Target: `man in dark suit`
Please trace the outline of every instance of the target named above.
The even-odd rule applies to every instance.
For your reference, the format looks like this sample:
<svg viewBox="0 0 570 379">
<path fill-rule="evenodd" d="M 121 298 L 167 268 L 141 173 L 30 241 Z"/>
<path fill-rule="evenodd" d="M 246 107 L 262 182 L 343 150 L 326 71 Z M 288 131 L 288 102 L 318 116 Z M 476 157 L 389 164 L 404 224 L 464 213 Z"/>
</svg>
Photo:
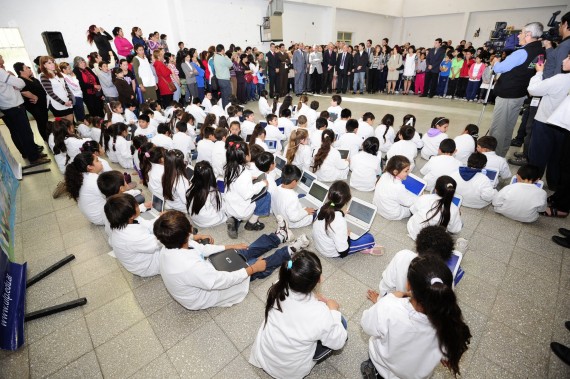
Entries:
<svg viewBox="0 0 570 379">
<path fill-rule="evenodd" d="M 291 67 L 291 61 L 283 43 L 282 42 L 279 46 L 280 51 L 276 55 L 279 62 L 279 67 L 276 71 L 278 70 L 277 74 L 279 79 L 279 94 L 282 98 L 287 94 L 288 86 L 288 74 Z"/>
<path fill-rule="evenodd" d="M 279 82 L 277 79 L 278 75 L 277 74 L 279 67 L 279 61 L 276 54 L 276 48 L 274 43 L 270 43 L 270 51 L 266 54 L 268 67 L 269 90 L 269 94 L 272 99 L 276 93 L 279 94 Z"/>
<path fill-rule="evenodd" d="M 368 66 L 369 58 L 367 53 L 365 50 L 365 44 L 361 42 L 358 46 L 358 51 L 354 57 L 354 66 L 353 70 L 354 74 L 353 93 L 354 95 L 358 89 L 358 86 L 360 86 L 360 94 L 364 94 L 365 73 Z"/>
<path fill-rule="evenodd" d="M 336 65 L 337 53 L 334 51 L 334 47 L 332 43 L 329 43 L 327 49 L 323 53 L 323 92 L 327 91 L 328 93 L 332 93 L 332 81 L 334 73 L 334 69 Z"/>
<path fill-rule="evenodd" d="M 336 94 L 341 93 L 345 94 L 347 90 L 348 86 L 348 81 L 350 80 L 350 76 L 352 72 L 353 66 L 353 59 L 352 55 L 348 51 L 348 46 L 344 45 L 341 52 L 337 55 L 337 62 L 336 66 L 337 72 L 337 89 Z"/>
<path fill-rule="evenodd" d="M 445 48 L 442 47 L 442 38 L 437 38 L 434 43 L 434 47 L 428 50 L 426 59 L 427 69 L 426 67 L 424 94 L 419 97 L 424 97 L 429 96 L 431 99 L 436 93 L 439 71 L 440 71 L 440 65 L 445 55 Z"/>
</svg>

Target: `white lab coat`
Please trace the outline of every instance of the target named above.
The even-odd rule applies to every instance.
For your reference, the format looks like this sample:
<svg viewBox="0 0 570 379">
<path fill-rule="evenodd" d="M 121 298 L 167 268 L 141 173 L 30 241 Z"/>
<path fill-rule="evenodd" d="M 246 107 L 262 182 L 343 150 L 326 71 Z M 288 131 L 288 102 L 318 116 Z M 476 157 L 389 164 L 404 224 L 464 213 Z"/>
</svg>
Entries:
<svg viewBox="0 0 570 379">
<path fill-rule="evenodd" d="M 373 203 L 377 206 L 379 214 L 386 219 L 391 220 L 400 220 L 408 217 L 411 215 L 410 208 L 417 199 L 417 197 L 406 189 L 402 183 L 402 181 L 389 173 L 384 173 L 377 182 L 374 194 Z"/>
<path fill-rule="evenodd" d="M 214 175 L 218 178 L 223 177 L 225 172 L 224 167 L 226 163 L 226 154 L 225 141 L 215 141 L 212 151 L 212 160 L 211 160 L 213 171 L 214 169 Z"/>
<path fill-rule="evenodd" d="M 409 236 L 414 240 L 422 229 L 427 226 L 439 225 L 441 214 L 438 214 L 428 222 L 424 222 L 432 216 L 435 211 L 430 211 L 436 206 L 436 202 L 442 198 L 436 194 L 427 194 L 419 197 L 415 203 L 410 208 L 411 213 L 413 214 L 408 221 L 407 228 Z M 458 233 L 461 231 L 463 224 L 459 213 L 459 209 L 452 201 L 450 209 L 450 219 L 446 229 L 450 233 Z"/>
<path fill-rule="evenodd" d="M 328 229 L 325 230 L 325 220 L 320 220 L 316 219 L 313 225 L 312 232 L 315 249 L 324 256 L 333 258 L 340 257 L 339 252 L 344 252 L 349 248 L 348 237 L 349 239 L 348 226 L 342 212 L 336 210 L 334 219 L 330 224 Z"/>
<path fill-rule="evenodd" d="M 106 199 L 99 189 L 97 185 L 98 174 L 85 172 L 83 175 L 83 183 L 79 191 L 78 204 L 80 210 L 90 222 L 96 225 L 103 225 L 106 218 L 104 212 L 104 208 L 106 201 Z"/>
<path fill-rule="evenodd" d="M 134 133 L 134 137 L 135 136 L 143 135 L 146 136 L 149 141 L 153 139 L 157 133 L 157 131 L 156 127 L 155 127 L 149 123 L 146 128 L 142 128 L 138 125 L 137 128 Z"/>
<path fill-rule="evenodd" d="M 276 215 L 281 215 L 288 223 L 289 228 L 299 228 L 307 226 L 311 224 L 314 216 L 308 214 L 301 204 L 296 191 L 279 186 L 275 190 L 271 197 L 271 210 Z"/>
<path fill-rule="evenodd" d="M 362 145 L 363 141 L 362 137 L 354 133 L 346 133 L 341 135 L 338 140 L 333 144 L 337 149 L 341 149 L 345 150 L 348 149 L 350 153 L 349 158 L 354 157 L 359 151 Z"/>
<path fill-rule="evenodd" d="M 196 163 L 200 162 L 201 161 L 208 161 L 211 165 L 212 163 L 212 154 L 214 147 L 214 142 L 208 139 L 201 139 L 197 144 L 197 154 Z"/>
<path fill-rule="evenodd" d="M 467 166 L 467 161 L 470 155 L 474 153 L 476 149 L 475 140 L 471 135 L 467 134 L 463 134 L 453 138 L 456 144 L 456 148 L 457 152 L 455 154 L 455 158 L 461 162 L 463 166 Z"/>
<path fill-rule="evenodd" d="M 162 178 L 164 174 L 164 165 L 157 163 L 151 163 L 151 168 L 148 174 L 149 179 L 148 184 L 148 188 L 152 195 L 156 195 L 163 198 L 163 193 Z"/>
<path fill-rule="evenodd" d="M 395 135 L 396 135 L 393 127 L 388 127 L 384 124 L 380 124 L 375 130 L 375 136 L 379 139 L 380 145 L 379 149 L 382 153 L 386 154 L 394 143 Z"/>
<path fill-rule="evenodd" d="M 298 167 L 301 171 L 309 171 L 312 164 L 312 148 L 308 145 L 300 144 L 294 157 L 292 164 Z"/>
<path fill-rule="evenodd" d="M 184 155 L 188 161 L 190 161 L 191 155 L 191 151 L 195 149 L 194 139 L 186 133 L 180 132 L 176 132 L 172 138 L 173 144 L 173 148 L 181 151 Z"/>
<path fill-rule="evenodd" d="M 328 182 L 333 182 L 337 180 L 343 180 L 347 178 L 349 169 L 349 164 L 347 160 L 341 158 L 340 154 L 336 148 L 331 147 L 329 152 L 327 156 L 315 174 L 319 181 Z"/>
<path fill-rule="evenodd" d="M 405 156 L 410 162 L 410 171 L 414 170 L 415 164 L 415 159 L 417 155 L 417 146 L 411 140 L 405 141 L 407 140 L 400 140 L 396 142 L 391 146 L 386 155 L 388 160 L 394 156 L 398 155 Z"/>
<path fill-rule="evenodd" d="M 73 162 L 74 158 L 79 154 L 81 153 L 81 149 L 84 143 L 87 141 L 91 140 L 91 138 L 78 138 L 70 136 L 66 138 L 65 137 L 64 143 L 66 147 L 67 153 L 69 157 L 69 162 Z"/>
<path fill-rule="evenodd" d="M 430 158 L 420 171 L 427 183 L 426 190 L 431 191 L 433 190 L 436 182 L 439 177 L 445 175 L 450 175 L 458 170 L 462 163 L 454 157 L 450 155 L 438 155 Z"/>
<path fill-rule="evenodd" d="M 346 133 L 347 133 L 346 128 L 346 124 L 348 120 L 344 120 L 339 118 L 333 123 L 332 131 L 333 130 L 336 136 L 337 134 L 339 137 Z"/>
<path fill-rule="evenodd" d="M 497 192 L 492 186 L 491 182 L 486 175 L 477 172 L 474 177 L 469 181 L 465 181 L 458 171 L 450 175 L 457 183 L 456 193 L 463 197 L 462 205 L 466 207 L 479 209 L 485 207 L 491 203 Z"/>
<path fill-rule="evenodd" d="M 264 97 L 260 97 L 258 102 L 258 106 L 260 114 L 265 117 L 269 114 L 273 113 L 272 112 L 272 107 L 270 107 L 266 98 Z"/>
<path fill-rule="evenodd" d="M 422 138 L 423 143 L 423 147 L 421 151 L 421 157 L 426 160 L 429 160 L 431 156 L 435 156 L 438 155 L 439 146 L 442 141 L 448 138 L 448 135 L 445 133 L 439 133 L 438 135 L 431 137 L 426 132 Z"/>
<path fill-rule="evenodd" d="M 283 149 L 283 141 L 286 141 L 286 135 L 279 130 L 278 126 L 268 124 L 265 129 L 266 133 L 265 141 L 266 140 L 273 140 L 277 141 L 276 151 L 281 152 Z M 289 135 L 291 131 L 291 129 L 290 128 L 289 131 Z M 286 128 L 285 133 L 286 133 L 287 129 Z"/>
<path fill-rule="evenodd" d="M 241 135 L 242 139 L 246 140 L 247 136 L 253 134 L 254 129 L 256 125 L 254 122 L 245 119 L 241 125 Z"/>
<path fill-rule="evenodd" d="M 190 105 L 186 107 L 185 111 L 193 115 L 196 121 L 196 123 L 204 123 L 205 118 L 207 115 L 205 111 L 199 106 L 195 104 L 190 104 Z"/>
<path fill-rule="evenodd" d="M 374 136 L 374 128 L 369 124 L 361 119 L 359 121 L 358 119 L 359 125 L 357 135 L 361 137 L 363 141 L 364 140 L 370 137 Z"/>
<path fill-rule="evenodd" d="M 533 184 L 525 183 L 515 183 L 502 188 L 492 201 L 495 212 L 502 214 L 507 217 L 517 221 L 530 223 L 536 221 L 539 216 L 539 212 L 545 212 L 547 205 L 547 194 L 544 190 L 537 187 Z"/>
<path fill-rule="evenodd" d="M 487 163 L 485 167 L 486 169 L 490 169 L 498 172 L 499 177 L 502 179 L 508 179 L 512 177 L 512 172 L 511 174 L 510 168 L 505 158 L 497 155 L 495 151 L 487 152 L 482 153 L 487 157 Z M 495 188 L 498 183 L 496 180 Z"/>
<path fill-rule="evenodd" d="M 208 198 L 200 210 L 198 214 L 191 214 L 190 217 L 193 225 L 202 228 L 212 227 L 223 223 L 227 220 L 224 197 L 220 195 L 221 205 L 219 211 L 217 208 L 216 198 L 217 188 L 211 190 Z M 189 206 L 189 213 L 192 213 L 192 206 L 193 202 L 191 202 Z"/>
<path fill-rule="evenodd" d="M 374 191 L 378 177 L 381 172 L 380 157 L 368 153 L 363 150 L 355 155 L 350 157 L 350 170 L 351 168 L 350 186 L 360 191 Z"/>
<path fill-rule="evenodd" d="M 165 148 L 163 149 L 169 150 L 174 148 L 174 144 L 172 138 L 169 137 L 164 134 L 157 133 L 151 140 L 151 141 L 155 146 L 159 146 Z"/>
<path fill-rule="evenodd" d="M 242 166 L 240 175 L 230 185 L 225 187 L 225 196 L 227 213 L 228 215 L 241 220 L 249 219 L 255 210 L 255 202 L 251 201 L 252 197 L 260 192 L 266 184 L 263 181 L 253 184 L 252 180 L 253 178 L 251 172 Z"/>
<path fill-rule="evenodd" d="M 379 285 L 380 296 L 384 296 L 388 293 L 395 292 L 393 291 L 407 292 L 407 275 L 409 266 L 413 259 L 419 256 L 413 251 L 404 249 L 396 253 L 382 274 L 382 278 Z"/>
<path fill-rule="evenodd" d="M 165 209 L 172 209 L 180 211 L 184 213 L 188 212 L 187 211 L 186 206 L 186 193 L 190 187 L 190 184 L 187 178 L 183 176 L 178 176 L 176 181 L 172 190 L 173 194 L 173 200 L 165 200 Z"/>
<path fill-rule="evenodd" d="M 123 168 L 128 169 L 133 169 L 133 156 L 131 152 L 131 142 L 126 140 L 123 136 L 117 136 L 115 144 L 115 151 L 118 162 Z"/>
</svg>

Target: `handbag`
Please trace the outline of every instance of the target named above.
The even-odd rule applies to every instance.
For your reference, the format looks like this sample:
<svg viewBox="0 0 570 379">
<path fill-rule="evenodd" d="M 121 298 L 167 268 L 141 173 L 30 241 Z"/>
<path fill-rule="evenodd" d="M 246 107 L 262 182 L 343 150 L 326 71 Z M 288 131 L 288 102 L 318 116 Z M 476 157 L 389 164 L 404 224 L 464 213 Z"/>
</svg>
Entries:
<svg viewBox="0 0 570 379">
<path fill-rule="evenodd" d="M 211 88 L 213 91 L 217 91 L 219 89 L 219 85 L 218 80 L 216 76 L 212 76 L 211 79 Z"/>
<path fill-rule="evenodd" d="M 171 82 L 166 81 L 167 80 L 161 77 L 161 79 L 165 81 L 167 85 L 169 90 L 172 92 L 175 92 L 177 88 L 176 88 L 175 84 L 171 81 Z"/>
</svg>

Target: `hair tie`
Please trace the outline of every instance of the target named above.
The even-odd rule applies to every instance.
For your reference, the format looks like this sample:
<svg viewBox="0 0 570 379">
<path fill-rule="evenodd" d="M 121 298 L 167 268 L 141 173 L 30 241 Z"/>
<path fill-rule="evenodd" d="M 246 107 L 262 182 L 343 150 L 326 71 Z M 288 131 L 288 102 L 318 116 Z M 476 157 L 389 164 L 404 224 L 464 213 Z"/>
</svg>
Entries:
<svg viewBox="0 0 570 379">
<path fill-rule="evenodd" d="M 335 203 L 331 202 L 330 205 L 331 207 L 335 207 Z"/>
<path fill-rule="evenodd" d="M 433 285 L 437 283 L 439 283 L 444 284 L 442 280 L 443 279 L 441 279 L 437 277 L 433 278 L 432 277 L 430 284 Z"/>
<path fill-rule="evenodd" d="M 55 121 L 58 122 L 62 120 L 62 118 L 60 117 L 55 117 Z"/>
<path fill-rule="evenodd" d="M 447 183 L 446 188 L 454 188 L 452 183 Z"/>
<path fill-rule="evenodd" d="M 473 134 L 472 137 L 477 138 L 479 138 L 479 135 L 477 134 Z"/>
<path fill-rule="evenodd" d="M 144 155 L 146 158 L 150 158 L 150 153 L 149 152 L 145 152 Z"/>
<path fill-rule="evenodd" d="M 234 142 L 232 141 L 228 143 L 229 146 L 233 146 L 234 144 Z"/>
<path fill-rule="evenodd" d="M 438 125 L 441 121 L 445 119 L 445 117 L 443 117 L 441 118 L 436 121 L 434 125 L 437 126 L 438 126 Z"/>
<path fill-rule="evenodd" d="M 289 260 L 287 263 L 287 270 L 291 270 L 293 262 L 291 261 L 293 260 Z"/>
<path fill-rule="evenodd" d="M 238 143 L 236 143 L 236 148 L 240 148 L 242 146 Z"/>
<path fill-rule="evenodd" d="M 413 122 L 414 122 L 414 118 L 412 116 L 406 123 L 405 125 L 408 126 L 412 126 Z"/>
</svg>

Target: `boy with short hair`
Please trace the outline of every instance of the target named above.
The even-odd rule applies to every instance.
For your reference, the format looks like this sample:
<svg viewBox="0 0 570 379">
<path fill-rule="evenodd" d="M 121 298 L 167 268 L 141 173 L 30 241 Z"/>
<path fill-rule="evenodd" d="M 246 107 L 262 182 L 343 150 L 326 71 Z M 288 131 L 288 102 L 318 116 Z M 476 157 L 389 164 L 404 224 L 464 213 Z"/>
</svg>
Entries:
<svg viewBox="0 0 570 379">
<path fill-rule="evenodd" d="M 147 109 L 143 111 L 143 114 L 148 116 L 150 121 L 149 123 L 151 127 L 152 127 L 156 130 L 158 128 L 159 122 L 156 118 L 155 115 L 154 111 L 151 109 Z"/>
<path fill-rule="evenodd" d="M 340 114 L 340 118 L 336 120 L 333 124 L 332 130 L 336 133 L 334 134 L 340 137 L 340 136 L 346 133 L 346 125 L 347 121 L 351 118 L 352 115 L 350 109 L 347 108 L 343 108 Z"/>
<path fill-rule="evenodd" d="M 155 136 L 157 131 L 155 127 L 151 126 L 150 122 L 150 118 L 147 114 L 143 114 L 139 116 L 137 129 L 135 131 L 134 136 L 138 136 L 141 135 L 146 136 L 148 140 L 150 140 Z"/>
<path fill-rule="evenodd" d="M 487 158 L 487 163 L 485 168 L 497 171 L 499 178 L 504 179 L 508 179 L 512 177 L 511 171 L 506 159 L 496 154 L 497 141 L 495 137 L 491 136 L 483 136 L 477 140 L 477 151 L 484 154 Z M 498 180 L 495 185 L 496 188 Z"/>
<path fill-rule="evenodd" d="M 354 119 L 349 119 L 346 123 L 346 133 L 341 135 L 338 139 L 333 145 L 338 149 L 342 149 L 349 150 L 350 157 L 353 157 L 357 154 L 361 147 L 363 142 L 363 138 L 358 135 L 359 125 L 358 121 Z"/>
<path fill-rule="evenodd" d="M 487 176 L 480 171 L 485 168 L 487 161 L 486 156 L 479 152 L 474 152 L 468 159 L 468 167 L 459 167 L 458 171 L 450 175 L 457 182 L 456 194 L 463 196 L 463 206 L 479 209 L 485 207 L 491 203 L 497 192 L 492 186 L 491 182 Z"/>
<path fill-rule="evenodd" d="M 241 140 L 241 126 L 239 121 L 232 121 L 229 125 L 229 134 L 232 135 L 240 137 Z"/>
<path fill-rule="evenodd" d="M 447 83 L 449 78 L 450 72 L 452 65 L 451 61 L 453 57 L 452 53 L 447 53 L 444 59 L 440 65 L 440 70 L 438 83 L 437 90 L 437 97 L 441 98 L 445 97 L 445 91 Z"/>
<path fill-rule="evenodd" d="M 165 149 L 173 149 L 174 147 L 173 141 L 171 137 L 171 133 L 169 124 L 165 123 L 158 124 L 157 133 L 151 140 L 151 141 L 155 146 L 159 146 Z"/>
<path fill-rule="evenodd" d="M 254 129 L 256 125 L 254 112 L 248 109 L 246 109 L 243 113 L 244 120 L 241 124 L 241 137 L 245 140 L 247 136 L 252 134 Z"/>
<path fill-rule="evenodd" d="M 317 150 L 320 148 L 322 141 L 322 132 L 328 128 L 328 122 L 326 118 L 320 117 L 316 120 L 315 127 L 316 125 L 316 130 L 312 131 L 309 133 L 309 137 L 311 145 L 312 150 Z"/>
<path fill-rule="evenodd" d="M 136 114 L 134 113 L 136 109 L 137 105 L 136 99 L 125 104 L 125 110 L 124 115 L 126 122 L 131 128 L 135 127 L 138 120 Z"/>
<path fill-rule="evenodd" d="M 205 92 L 204 98 L 202 102 L 202 105 L 204 108 L 205 113 L 212 113 L 212 101 L 211 103 L 212 97 L 212 92 L 208 90 L 208 91 Z"/>
<path fill-rule="evenodd" d="M 274 156 L 271 152 L 264 151 L 255 157 L 254 161 L 256 169 L 260 172 L 265 174 L 268 183 L 267 190 L 270 194 L 274 193 L 277 186 L 275 178 L 275 163 Z"/>
<path fill-rule="evenodd" d="M 326 110 L 331 114 L 336 114 L 338 118 L 339 117 L 342 110 L 342 108 L 340 105 L 342 102 L 342 98 L 340 95 L 336 94 L 331 96 L 331 106 Z"/>
<path fill-rule="evenodd" d="M 187 123 L 180 121 L 176 123 L 175 129 L 176 131 L 172 137 L 173 144 L 173 148 L 179 150 L 183 153 L 186 158 L 186 160 L 191 161 L 192 155 L 191 157 L 192 152 L 195 148 L 195 144 L 193 138 L 187 134 L 188 128 Z"/>
<path fill-rule="evenodd" d="M 456 54 L 452 61 L 448 83 L 448 87 L 447 94 L 446 98 L 450 99 L 454 99 L 455 97 L 458 81 L 459 83 L 460 72 L 463 65 L 463 60 L 464 56 L 462 52 L 457 52 L 456 50 Z"/>
<path fill-rule="evenodd" d="M 112 80 L 112 74 L 107 62 L 102 61 L 97 65 L 99 66 L 98 77 L 101 85 L 101 89 L 103 93 L 107 102 L 113 101 L 117 101 L 119 98 L 119 94 Z"/>
<path fill-rule="evenodd" d="M 313 215 L 316 210 L 312 208 L 303 208 L 299 200 L 297 192 L 294 190 L 297 186 L 298 182 L 301 178 L 302 174 L 301 170 L 297 166 L 286 164 L 282 170 L 282 184 L 278 187 L 272 195 L 271 202 L 272 212 L 276 215 L 281 215 L 288 223 L 290 228 L 299 228 L 307 226 L 311 224 L 313 220 Z"/>
<path fill-rule="evenodd" d="M 540 179 L 540 169 L 536 166 L 527 164 L 520 167 L 517 173 L 517 179 L 515 183 L 506 186 L 502 189 L 498 193 L 493 200 L 494 211 L 514 220 L 527 223 L 533 222 L 537 220 L 540 213 L 545 211 L 547 206 L 547 193 L 542 189 L 535 185 Z"/>
<path fill-rule="evenodd" d="M 359 125 L 357 134 L 364 140 L 370 137 L 374 136 L 374 129 L 373 125 L 375 120 L 375 118 L 374 114 L 370 112 L 367 112 L 363 114 L 362 118 L 363 119 L 358 121 Z"/>
<path fill-rule="evenodd" d="M 450 175 L 458 170 L 462 163 L 454 157 L 456 151 L 456 145 L 454 140 L 448 138 L 443 140 L 440 144 L 437 156 L 432 156 L 420 171 L 427 183 L 426 191 L 431 191 L 434 189 L 435 183 L 440 176 L 446 175 Z"/>
<path fill-rule="evenodd" d="M 188 113 L 192 114 L 194 117 L 196 121 L 196 123 L 203 124 L 206 116 L 207 115 L 201 107 L 201 101 L 199 97 L 195 97 L 192 101 L 192 104 L 188 105 L 185 110 Z"/>
<path fill-rule="evenodd" d="M 154 120 L 158 123 L 164 123 L 168 122 L 168 119 L 163 115 L 162 111 L 162 107 L 160 103 L 156 101 L 152 101 L 148 104 L 151 111 L 152 110 L 153 112 L 153 116 Z"/>
<path fill-rule="evenodd" d="M 214 142 L 216 141 L 215 133 L 215 129 L 211 127 L 205 127 L 203 131 L 204 138 L 199 141 L 197 145 L 197 154 L 196 163 L 200 162 L 205 160 L 212 164 L 212 154 L 214 146 Z"/>
<path fill-rule="evenodd" d="M 224 167 L 226 163 L 226 139 L 228 135 L 228 129 L 221 127 L 219 127 L 214 130 L 214 136 L 216 140 L 213 147 L 212 152 L 212 165 L 216 178 L 220 178 L 223 177 L 225 172 Z"/>
<path fill-rule="evenodd" d="M 265 128 L 266 134 L 265 140 L 273 140 L 277 141 L 277 145 L 276 150 L 278 152 L 282 151 L 283 141 L 287 141 L 287 135 L 291 133 L 292 130 L 296 128 L 290 120 L 290 116 L 291 112 L 289 109 L 285 109 L 282 113 L 283 117 L 279 118 L 274 114 L 270 114 L 266 116 L 266 120 L 267 124 Z M 284 132 L 280 131 L 279 127 L 284 127 Z"/>
</svg>

